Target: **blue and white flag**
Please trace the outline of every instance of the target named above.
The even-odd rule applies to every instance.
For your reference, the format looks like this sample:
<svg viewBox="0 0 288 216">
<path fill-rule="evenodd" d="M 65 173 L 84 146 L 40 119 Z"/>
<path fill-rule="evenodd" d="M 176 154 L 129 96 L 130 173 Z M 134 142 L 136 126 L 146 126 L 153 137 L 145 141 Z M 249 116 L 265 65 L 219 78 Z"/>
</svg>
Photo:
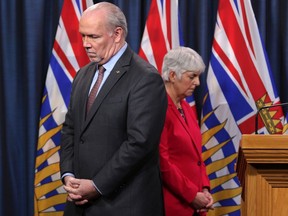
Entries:
<svg viewBox="0 0 288 216">
<path fill-rule="evenodd" d="M 144 59 L 157 68 L 157 69 L 161 74 L 163 59 L 166 53 L 171 49 L 184 45 L 180 22 L 179 5 L 178 0 L 152 0 L 151 3 L 143 35 L 139 52 L 139 55 Z M 190 105 L 195 113 L 196 111 L 194 96 L 193 95 L 186 98 L 186 100 Z"/>
<path fill-rule="evenodd" d="M 69 102 L 72 81 L 79 68 L 89 62 L 88 57 L 82 45 L 82 39 L 78 29 L 79 18 L 84 10 L 89 6 L 93 4 L 92 0 L 64 0 L 63 6 L 54 43 L 51 57 L 46 79 L 45 87 L 43 95 L 39 126 L 39 134 L 35 164 L 34 197 L 34 216 L 57 216 L 63 215 L 64 206 L 66 201 L 67 194 L 63 188 L 60 176 L 59 160 L 60 138 L 60 131 L 62 127 Z"/>
<path fill-rule="evenodd" d="M 207 87 L 205 96 L 203 102 L 203 107 L 201 123 L 201 128 L 203 139 L 203 158 L 207 167 L 207 171 L 211 184 L 212 192 L 215 203 L 215 210 L 210 212 L 209 215 L 240 215 L 241 193 L 241 187 L 235 172 L 235 167 L 239 145 L 242 134 L 253 134 L 255 131 L 255 117 L 259 109 L 264 106 L 281 103 L 275 86 L 269 63 L 264 46 L 262 42 L 250 0 L 219 0 L 218 10 L 211 56 L 207 77 Z M 283 115 L 282 108 L 278 106 L 270 109 L 263 109 L 259 114 L 259 133 L 268 134 L 282 133 L 283 127 Z"/>
</svg>

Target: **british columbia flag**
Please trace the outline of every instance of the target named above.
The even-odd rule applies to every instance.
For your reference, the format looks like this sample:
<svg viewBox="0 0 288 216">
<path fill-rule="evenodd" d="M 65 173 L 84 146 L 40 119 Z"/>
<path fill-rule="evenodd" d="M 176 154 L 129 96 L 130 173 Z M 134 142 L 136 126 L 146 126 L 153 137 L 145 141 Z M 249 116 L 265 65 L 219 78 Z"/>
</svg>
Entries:
<svg viewBox="0 0 288 216">
<path fill-rule="evenodd" d="M 139 52 L 139 55 L 157 68 L 159 72 L 161 72 L 163 59 L 165 54 L 171 49 L 183 45 L 183 42 L 179 22 L 179 17 L 178 0 L 152 0 L 143 35 Z"/>
<path fill-rule="evenodd" d="M 39 136 L 38 140 L 35 167 L 34 194 L 34 216 L 46 216 L 44 215 L 54 216 L 63 215 L 63 212 L 67 194 L 62 187 L 62 183 L 60 177 L 59 161 L 60 137 L 60 131 L 62 127 L 69 102 L 72 81 L 79 68 L 89 62 L 88 57 L 82 45 L 82 38 L 78 31 L 78 27 L 79 19 L 83 11 L 89 6 L 93 4 L 92 0 L 64 0 L 61 14 L 56 34 L 49 66 L 47 73 L 46 81 L 42 101 L 39 125 Z"/>
<path fill-rule="evenodd" d="M 201 128 L 203 139 L 203 154 L 211 184 L 215 210 L 211 211 L 208 215 L 240 215 L 241 193 L 241 187 L 235 172 L 235 165 L 237 157 L 237 153 L 242 134 L 251 134 L 255 133 L 255 117 L 261 107 L 280 103 L 279 95 L 277 93 L 268 59 L 258 28 L 250 0 L 219 0 L 218 10 L 211 56 L 207 77 L 207 87 L 205 96 L 203 100 L 203 107 L 201 123 Z M 268 109 L 264 109 L 259 112 L 259 133 L 268 134 L 282 133 L 284 120 L 283 115 L 282 108 L 278 106 Z"/>
<path fill-rule="evenodd" d="M 178 0 L 152 0 L 143 35 L 139 51 L 139 55 L 144 59 L 157 68 L 157 69 L 161 74 L 163 59 L 166 53 L 171 49 L 184 45 L 180 22 L 180 17 L 179 13 Z M 193 96 L 191 96 L 186 98 L 186 100 L 190 105 L 196 113 L 195 101 Z"/>
</svg>

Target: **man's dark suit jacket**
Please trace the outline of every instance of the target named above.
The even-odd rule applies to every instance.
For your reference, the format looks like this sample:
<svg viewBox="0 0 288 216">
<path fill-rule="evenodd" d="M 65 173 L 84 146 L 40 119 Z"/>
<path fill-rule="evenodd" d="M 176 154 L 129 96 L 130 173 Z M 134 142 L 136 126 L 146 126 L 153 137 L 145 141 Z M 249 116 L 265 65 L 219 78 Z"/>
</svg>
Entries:
<svg viewBox="0 0 288 216">
<path fill-rule="evenodd" d="M 65 215 L 82 215 L 84 211 L 86 216 L 94 215 L 105 216 L 156 216 L 164 214 L 160 174 L 158 161 L 159 157 L 158 147 L 167 107 L 167 99 L 164 84 L 161 77 L 155 68 L 143 60 L 128 47 L 116 64 L 100 91 L 88 115 L 85 118 L 85 110 L 88 93 L 96 67 L 96 63 L 91 63 L 79 70 L 73 82 L 70 103 L 62 131 L 60 160 L 61 174 L 69 172 L 74 174 L 76 178 L 87 179 L 92 179 L 103 196 L 83 206 L 77 206 L 70 202 L 66 204 Z"/>
</svg>

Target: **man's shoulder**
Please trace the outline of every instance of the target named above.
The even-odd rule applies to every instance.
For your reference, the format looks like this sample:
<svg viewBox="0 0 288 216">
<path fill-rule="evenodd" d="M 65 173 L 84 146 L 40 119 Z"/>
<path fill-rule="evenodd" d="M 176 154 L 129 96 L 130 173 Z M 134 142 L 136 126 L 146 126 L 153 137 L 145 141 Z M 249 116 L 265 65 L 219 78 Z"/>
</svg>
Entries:
<svg viewBox="0 0 288 216">
<path fill-rule="evenodd" d="M 79 69 L 79 71 L 85 71 L 91 68 L 91 67 L 95 68 L 96 67 L 96 63 L 94 62 L 90 62 L 88 63 Z"/>
<path fill-rule="evenodd" d="M 84 75 L 87 71 L 94 70 L 96 67 L 96 63 L 94 62 L 90 62 L 88 63 L 79 69 L 77 73 L 78 77 L 80 75 Z"/>
<path fill-rule="evenodd" d="M 151 64 L 138 55 L 139 54 L 134 53 L 131 64 L 133 65 L 134 63 L 135 67 L 138 67 L 140 68 L 144 71 L 142 72 L 155 73 L 159 74 L 159 73 L 155 67 Z"/>
</svg>

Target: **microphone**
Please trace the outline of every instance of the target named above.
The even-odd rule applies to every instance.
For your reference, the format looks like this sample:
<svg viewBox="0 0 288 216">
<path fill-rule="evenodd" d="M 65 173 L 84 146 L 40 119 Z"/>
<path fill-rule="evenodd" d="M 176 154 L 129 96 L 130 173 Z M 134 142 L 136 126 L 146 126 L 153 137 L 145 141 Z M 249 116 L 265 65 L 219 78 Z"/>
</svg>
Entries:
<svg viewBox="0 0 288 216">
<path fill-rule="evenodd" d="M 286 102 L 284 103 L 276 104 L 272 105 L 264 106 L 260 108 L 259 109 L 256 114 L 255 121 L 255 134 L 258 134 L 258 117 L 261 110 L 266 109 L 272 108 L 274 107 L 283 106 L 281 107 L 286 106 L 288 105 L 288 102 Z"/>
</svg>

